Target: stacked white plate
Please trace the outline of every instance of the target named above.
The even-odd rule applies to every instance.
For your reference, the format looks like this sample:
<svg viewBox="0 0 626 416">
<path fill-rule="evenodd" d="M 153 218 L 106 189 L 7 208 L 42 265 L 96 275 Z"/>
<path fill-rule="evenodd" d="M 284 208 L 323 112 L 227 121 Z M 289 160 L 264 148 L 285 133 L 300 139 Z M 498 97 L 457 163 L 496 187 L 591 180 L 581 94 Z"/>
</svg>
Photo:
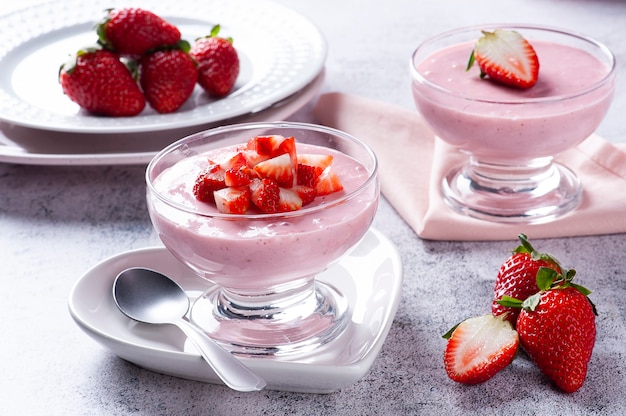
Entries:
<svg viewBox="0 0 626 416">
<path fill-rule="evenodd" d="M 220 35 L 232 37 L 240 57 L 241 70 L 233 92 L 223 99 L 212 99 L 198 86 L 186 104 L 174 114 L 159 114 L 147 107 L 139 116 L 124 118 L 99 117 L 86 113 L 64 95 L 58 80 L 59 66 L 80 48 L 95 44 L 97 37 L 94 26 L 105 14 L 103 3 L 83 0 L 69 0 L 61 2 L 55 1 L 34 6 L 0 17 L 0 65 L 3 69 L 0 81 L 0 162 L 47 165 L 143 164 L 148 162 L 157 151 L 174 141 L 191 133 L 220 125 L 247 122 L 284 120 L 314 98 L 323 83 L 327 47 L 324 37 L 310 21 L 293 11 L 268 1 L 216 0 L 201 2 L 193 0 L 147 0 L 133 1 L 133 6 L 145 8 L 154 12 L 179 27 L 184 39 L 192 42 L 197 38 L 209 34 L 214 25 L 221 24 Z M 106 8 L 128 6 L 127 0 L 110 0 Z"/>
</svg>

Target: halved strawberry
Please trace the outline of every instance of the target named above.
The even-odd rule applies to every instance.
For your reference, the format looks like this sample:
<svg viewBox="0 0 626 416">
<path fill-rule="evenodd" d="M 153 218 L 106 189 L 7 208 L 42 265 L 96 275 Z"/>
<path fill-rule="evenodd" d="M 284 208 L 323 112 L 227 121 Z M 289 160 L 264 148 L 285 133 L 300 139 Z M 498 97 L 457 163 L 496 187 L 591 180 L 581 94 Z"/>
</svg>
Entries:
<svg viewBox="0 0 626 416">
<path fill-rule="evenodd" d="M 226 187 L 224 175 L 224 170 L 219 167 L 219 165 L 210 165 L 208 168 L 201 172 L 197 178 L 193 188 L 193 193 L 197 199 L 203 202 L 214 202 L 214 191 L 221 189 Z"/>
<path fill-rule="evenodd" d="M 249 209 L 251 194 L 249 188 L 245 187 L 227 187 L 214 191 L 214 196 L 216 207 L 221 213 L 234 214 L 244 214 Z"/>
<path fill-rule="evenodd" d="M 260 179 L 256 178 L 251 181 L 249 187 L 251 194 L 251 202 L 263 212 L 266 213 L 272 213 L 277 212 L 278 208 L 280 189 L 276 181 L 271 179 Z"/>
<path fill-rule="evenodd" d="M 539 61 L 533 46 L 518 32 L 511 30 L 497 29 L 492 32 L 483 31 L 483 36 L 478 40 L 470 57 L 467 69 L 471 68 L 475 61 L 481 69 L 481 78 L 488 77 L 493 80 L 504 84 L 521 88 L 530 88 L 538 81 Z"/>
<path fill-rule="evenodd" d="M 279 199 L 277 209 L 278 212 L 287 212 L 299 210 L 303 205 L 303 201 L 295 191 L 291 189 L 283 188 L 279 188 Z"/>
<path fill-rule="evenodd" d="M 454 381 L 466 384 L 476 384 L 488 380 L 511 363 L 516 354 L 519 344 L 519 338 L 517 333 L 503 316 L 496 317 L 491 314 L 466 319 L 444 336 L 448 341 L 444 355 L 444 363 L 447 374 Z"/>
<path fill-rule="evenodd" d="M 333 160 L 333 156 L 325 154 L 307 154 L 301 153 L 297 155 L 297 160 L 298 164 L 302 164 L 311 166 L 320 167 L 321 169 L 325 169 L 332 164 Z"/>
<path fill-rule="evenodd" d="M 316 179 L 315 184 L 316 195 L 326 195 L 343 190 L 343 186 L 339 178 L 332 169 L 332 167 L 330 166 L 323 170 L 320 176 Z"/>
<path fill-rule="evenodd" d="M 289 187 L 293 186 L 294 180 L 294 167 L 292 163 L 291 158 L 288 154 L 283 154 L 264 161 L 263 161 L 254 166 L 254 171 L 262 178 L 267 178 L 272 179 L 278 182 L 279 186 L 284 187 Z"/>
</svg>

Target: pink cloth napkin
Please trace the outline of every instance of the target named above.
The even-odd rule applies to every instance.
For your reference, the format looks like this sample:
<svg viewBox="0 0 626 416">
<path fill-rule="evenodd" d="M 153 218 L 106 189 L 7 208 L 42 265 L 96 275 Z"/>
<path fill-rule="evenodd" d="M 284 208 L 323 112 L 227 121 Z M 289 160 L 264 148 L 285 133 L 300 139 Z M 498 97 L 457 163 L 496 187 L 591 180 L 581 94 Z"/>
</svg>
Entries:
<svg viewBox="0 0 626 416">
<path fill-rule="evenodd" d="M 443 175 L 453 166 L 462 162 L 465 156 L 436 137 L 416 111 L 411 111 L 391 105 L 340 93 L 331 93 L 320 96 L 314 110 L 319 123 L 347 132 L 369 144 L 379 159 L 381 189 L 384 196 L 421 238 L 436 240 L 504 240 L 515 239 L 519 233 L 525 233 L 531 238 L 544 238 L 619 233 L 626 232 L 626 145 L 615 146 L 593 134 L 576 148 L 562 154 L 558 157 L 559 161 L 577 173 L 583 184 L 583 201 L 575 211 L 548 223 L 527 225 L 496 223 L 467 217 L 455 212 L 441 199 L 440 186 Z"/>
</svg>

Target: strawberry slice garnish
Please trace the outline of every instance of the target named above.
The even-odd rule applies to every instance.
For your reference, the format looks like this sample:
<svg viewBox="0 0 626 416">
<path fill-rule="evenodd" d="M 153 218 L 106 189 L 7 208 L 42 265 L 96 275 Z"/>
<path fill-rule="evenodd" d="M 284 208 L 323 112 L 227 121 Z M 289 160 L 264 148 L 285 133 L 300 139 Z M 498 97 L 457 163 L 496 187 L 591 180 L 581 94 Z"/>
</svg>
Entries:
<svg viewBox="0 0 626 416">
<path fill-rule="evenodd" d="M 343 186 L 339 178 L 333 170 L 331 166 L 329 166 L 322 172 L 315 182 L 315 186 L 316 194 L 321 196 L 326 195 L 343 190 Z"/>
<path fill-rule="evenodd" d="M 222 213 L 233 214 L 244 214 L 249 209 L 251 194 L 249 188 L 245 187 L 228 187 L 214 191 L 214 198 L 217 209 Z"/>
<path fill-rule="evenodd" d="M 448 341 L 444 356 L 445 369 L 449 377 L 454 381 L 466 384 L 476 384 L 488 380 L 511 363 L 516 354 L 519 344 L 519 338 L 517 333 L 503 316 L 496 317 L 491 314 L 470 318 L 462 322 L 444 336 Z"/>
<path fill-rule="evenodd" d="M 264 213 L 274 213 L 278 211 L 278 205 L 280 197 L 280 188 L 276 181 L 271 179 L 260 179 L 256 178 L 251 181 L 249 187 L 251 194 L 251 202 Z"/>
<path fill-rule="evenodd" d="M 278 212 L 287 212 L 299 210 L 303 205 L 303 201 L 299 196 L 297 192 L 292 189 L 283 188 L 279 188 L 279 199 L 277 209 Z"/>
<path fill-rule="evenodd" d="M 317 179 L 323 172 L 323 168 L 317 166 L 313 166 L 299 163 L 297 167 L 297 184 L 313 188 Z"/>
<path fill-rule="evenodd" d="M 325 154 L 297 154 L 297 163 L 321 168 L 322 170 L 325 169 L 332 164 L 333 160 L 333 156 Z"/>
<path fill-rule="evenodd" d="M 539 60 L 533 47 L 519 32 L 510 30 L 497 29 L 492 32 L 482 31 L 483 35 L 477 42 L 471 55 L 467 68 L 469 70 L 475 61 L 481 69 L 481 78 L 488 77 L 497 82 L 507 85 L 522 88 L 529 88 L 535 85 L 538 79 L 539 65 Z"/>
<path fill-rule="evenodd" d="M 314 201 L 317 194 L 314 188 L 312 187 L 301 185 L 296 185 L 291 189 L 299 196 L 302 201 L 302 206 L 305 206 Z"/>
<path fill-rule="evenodd" d="M 224 174 L 224 170 L 218 165 L 211 165 L 199 174 L 194 185 L 193 190 L 194 195 L 199 201 L 206 202 L 214 202 L 214 191 L 221 189 L 226 187 Z"/>
<path fill-rule="evenodd" d="M 278 182 L 279 186 L 285 187 L 289 187 L 293 186 L 294 180 L 294 167 L 289 154 L 282 154 L 282 155 L 274 157 L 259 163 L 253 168 L 259 177 L 272 179 Z"/>
</svg>

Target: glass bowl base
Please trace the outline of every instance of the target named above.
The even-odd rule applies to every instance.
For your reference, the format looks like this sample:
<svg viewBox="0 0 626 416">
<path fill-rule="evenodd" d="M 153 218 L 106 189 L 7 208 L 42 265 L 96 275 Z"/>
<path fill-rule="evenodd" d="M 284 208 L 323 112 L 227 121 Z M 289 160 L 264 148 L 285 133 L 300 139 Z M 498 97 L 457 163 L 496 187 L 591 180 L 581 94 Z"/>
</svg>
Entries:
<svg viewBox="0 0 626 416">
<path fill-rule="evenodd" d="M 290 293 L 273 294 L 262 296 L 255 296 L 253 302 L 248 303 L 245 296 L 234 295 L 217 286 L 208 290 L 193 303 L 190 315 L 191 320 L 225 348 L 235 354 L 254 356 L 281 356 L 312 351 L 333 340 L 343 332 L 349 322 L 348 305 L 347 299 L 329 284 L 312 280 L 305 288 L 298 288 Z"/>
<path fill-rule="evenodd" d="M 453 208 L 464 215 L 488 221 L 504 223 L 545 223 L 571 212 L 581 203 L 582 189 L 579 179 L 571 170 L 560 164 L 552 162 L 540 167 L 513 167 L 483 164 L 472 162 L 450 172 L 442 181 L 443 198 Z"/>
</svg>

